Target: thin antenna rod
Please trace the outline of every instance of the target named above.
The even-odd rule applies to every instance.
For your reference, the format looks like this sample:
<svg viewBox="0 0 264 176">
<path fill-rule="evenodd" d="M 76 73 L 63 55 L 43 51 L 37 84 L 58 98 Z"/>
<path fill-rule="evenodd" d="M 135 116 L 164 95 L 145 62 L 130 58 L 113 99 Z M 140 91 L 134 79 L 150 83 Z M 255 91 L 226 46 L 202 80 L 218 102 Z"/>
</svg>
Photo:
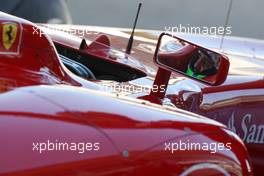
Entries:
<svg viewBox="0 0 264 176">
<path fill-rule="evenodd" d="M 136 18 L 134 22 L 133 29 L 130 37 L 128 43 L 126 50 L 126 54 L 130 54 L 131 52 L 132 47 L 134 38 L 134 33 L 136 26 L 139 14 L 142 4 L 143 3 L 139 3 L 137 13 Z"/>
<path fill-rule="evenodd" d="M 220 47 L 220 51 L 222 51 L 223 47 L 224 37 L 225 39 L 226 33 L 226 29 L 229 22 L 231 11 L 233 3 L 233 0 L 230 0 L 230 1 L 227 14 L 224 28 L 224 30 L 225 28 L 224 33 L 221 40 Z"/>
</svg>

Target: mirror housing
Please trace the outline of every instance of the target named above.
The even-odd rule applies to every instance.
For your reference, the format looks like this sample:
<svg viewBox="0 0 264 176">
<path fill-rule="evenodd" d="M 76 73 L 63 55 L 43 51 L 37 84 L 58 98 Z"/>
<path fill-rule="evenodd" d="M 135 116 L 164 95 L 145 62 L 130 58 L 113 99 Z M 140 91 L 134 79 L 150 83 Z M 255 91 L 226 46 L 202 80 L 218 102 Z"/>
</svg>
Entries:
<svg viewBox="0 0 264 176">
<path fill-rule="evenodd" d="M 229 62 L 228 58 L 224 55 L 200 46 L 172 35 L 166 33 L 162 33 L 159 38 L 154 57 L 154 61 L 159 67 L 171 72 L 174 72 L 183 76 L 190 78 L 208 85 L 215 86 L 222 84 L 226 79 L 228 74 L 229 66 Z"/>
</svg>

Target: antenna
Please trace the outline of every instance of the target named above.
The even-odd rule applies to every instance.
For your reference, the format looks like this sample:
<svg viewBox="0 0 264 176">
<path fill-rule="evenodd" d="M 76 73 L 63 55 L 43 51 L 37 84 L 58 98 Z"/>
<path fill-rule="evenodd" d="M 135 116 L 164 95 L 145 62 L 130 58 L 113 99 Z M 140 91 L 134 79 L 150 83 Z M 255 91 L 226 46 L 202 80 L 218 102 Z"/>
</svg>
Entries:
<svg viewBox="0 0 264 176">
<path fill-rule="evenodd" d="M 132 47 L 134 38 L 134 33 L 136 26 L 139 14 L 142 4 L 143 3 L 139 3 L 137 12 L 136 19 L 135 19 L 132 32 L 128 42 L 126 50 L 126 54 L 130 54 L 131 52 Z"/>
<path fill-rule="evenodd" d="M 220 47 L 220 51 L 222 51 L 224 39 L 226 35 L 226 29 L 229 22 L 229 20 L 230 16 L 233 3 L 233 0 L 230 0 L 230 1 L 227 14 L 224 28 L 224 30 L 225 28 L 224 33 L 221 39 Z"/>
</svg>

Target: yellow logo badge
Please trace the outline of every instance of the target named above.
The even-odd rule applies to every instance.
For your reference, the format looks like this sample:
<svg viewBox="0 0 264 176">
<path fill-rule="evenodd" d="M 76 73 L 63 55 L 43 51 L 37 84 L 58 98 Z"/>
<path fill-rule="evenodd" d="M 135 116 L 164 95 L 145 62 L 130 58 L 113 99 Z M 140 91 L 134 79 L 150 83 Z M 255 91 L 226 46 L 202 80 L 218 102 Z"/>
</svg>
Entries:
<svg viewBox="0 0 264 176">
<path fill-rule="evenodd" d="M 16 23 L 7 23 L 3 25 L 2 40 L 3 38 L 3 45 L 6 50 L 9 50 L 11 48 L 15 41 L 17 36 L 18 27 Z"/>
</svg>

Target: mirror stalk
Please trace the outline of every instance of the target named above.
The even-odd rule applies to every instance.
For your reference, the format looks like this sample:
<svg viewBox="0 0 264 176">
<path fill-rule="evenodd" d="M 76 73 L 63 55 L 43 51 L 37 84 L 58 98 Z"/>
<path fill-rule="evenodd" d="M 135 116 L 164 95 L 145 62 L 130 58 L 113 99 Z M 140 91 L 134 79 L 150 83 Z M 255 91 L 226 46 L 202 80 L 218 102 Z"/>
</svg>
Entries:
<svg viewBox="0 0 264 176">
<path fill-rule="evenodd" d="M 156 75 L 155 80 L 153 84 L 153 87 L 158 87 L 158 91 L 153 91 L 154 89 L 151 90 L 150 95 L 150 96 L 154 96 L 160 99 L 163 99 L 165 96 L 167 88 L 171 74 L 171 72 L 163 68 L 159 67 L 159 68 Z"/>
<path fill-rule="evenodd" d="M 169 81 L 171 75 L 171 71 L 169 71 L 160 67 L 159 67 L 153 84 L 153 88 L 155 87 L 159 89 L 152 89 L 149 95 L 143 96 L 138 98 L 141 99 L 146 100 L 152 102 L 150 103 L 160 104 L 161 106 L 162 102 L 162 99 L 164 99 L 166 92 Z"/>
</svg>

